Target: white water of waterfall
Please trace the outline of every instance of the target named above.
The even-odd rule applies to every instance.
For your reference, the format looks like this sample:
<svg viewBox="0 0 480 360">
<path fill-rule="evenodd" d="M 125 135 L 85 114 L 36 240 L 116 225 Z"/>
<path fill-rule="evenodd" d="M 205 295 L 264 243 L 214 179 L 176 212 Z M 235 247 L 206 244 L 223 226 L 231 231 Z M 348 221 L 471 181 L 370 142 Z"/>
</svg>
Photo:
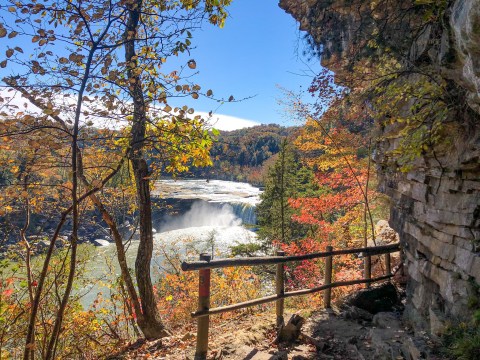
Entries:
<svg viewBox="0 0 480 360">
<path fill-rule="evenodd" d="M 218 227 L 225 227 L 240 226 L 242 223 L 242 219 L 238 217 L 231 205 L 227 204 L 220 204 L 201 201 L 196 201 L 186 213 L 176 217 L 170 218 L 160 225 L 159 231 L 164 232 L 179 229 L 185 229 L 195 227 L 211 226 Z"/>
<path fill-rule="evenodd" d="M 256 206 L 252 204 L 239 202 L 240 203 L 233 203 L 229 204 L 233 209 L 233 211 L 237 217 L 241 220 L 243 224 L 255 225 L 257 223 L 257 219 L 255 211 L 256 210 Z"/>
</svg>

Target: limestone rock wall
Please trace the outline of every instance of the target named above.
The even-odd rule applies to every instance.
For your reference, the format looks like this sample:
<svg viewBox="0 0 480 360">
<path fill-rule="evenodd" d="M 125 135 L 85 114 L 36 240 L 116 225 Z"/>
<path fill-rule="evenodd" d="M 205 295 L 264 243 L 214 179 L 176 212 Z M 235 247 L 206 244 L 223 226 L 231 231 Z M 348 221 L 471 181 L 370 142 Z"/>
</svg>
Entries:
<svg viewBox="0 0 480 360">
<path fill-rule="evenodd" d="M 449 152 L 435 158 L 423 158 L 418 161 L 414 170 L 406 174 L 385 171 L 381 174 L 380 189 L 392 199 L 390 224 L 399 234 L 404 249 L 405 263 L 409 277 L 407 288 L 407 303 L 406 314 L 416 328 L 427 329 L 439 336 L 448 320 L 469 319 L 473 307 L 479 299 L 480 271 L 480 128 L 467 134 L 465 129 L 457 129 L 451 136 L 464 139 L 449 147 Z"/>
<path fill-rule="evenodd" d="M 471 315 L 472 307 L 480 305 L 480 125 L 479 121 L 480 107 L 480 0 L 462 0 L 450 1 L 441 21 L 420 26 L 424 15 L 413 6 L 413 2 L 383 1 L 387 6 L 373 9 L 369 4 L 378 4 L 383 2 L 332 0 L 281 0 L 279 5 L 299 21 L 300 28 L 309 32 L 313 40 L 323 48 L 322 64 L 337 72 L 342 72 L 342 59 L 368 55 L 361 53 L 361 41 L 368 38 L 370 24 L 381 28 L 384 15 L 394 11 L 405 11 L 401 23 L 392 23 L 381 36 L 413 63 L 428 63 L 465 95 L 457 98 L 464 99 L 468 108 L 464 115 L 448 125 L 448 142 L 433 156 L 424 156 L 417 161 L 410 173 L 400 173 L 388 166 L 382 166 L 382 154 L 397 147 L 399 140 L 388 136 L 380 145 L 376 161 L 380 166 L 380 189 L 392 199 L 390 225 L 400 233 L 409 279 L 407 287 L 407 315 L 417 328 L 427 329 L 434 333 L 441 333 L 446 320 L 466 319 Z M 391 129 L 386 128 L 384 135 L 388 135 Z"/>
</svg>

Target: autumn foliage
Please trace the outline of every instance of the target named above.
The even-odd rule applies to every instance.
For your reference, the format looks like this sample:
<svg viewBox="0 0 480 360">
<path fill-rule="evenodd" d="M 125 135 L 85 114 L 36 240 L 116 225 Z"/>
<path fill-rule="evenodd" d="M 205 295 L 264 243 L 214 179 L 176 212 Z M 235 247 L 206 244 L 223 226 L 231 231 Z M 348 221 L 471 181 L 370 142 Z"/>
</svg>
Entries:
<svg viewBox="0 0 480 360">
<path fill-rule="evenodd" d="M 288 213 L 292 221 L 308 229 L 302 238 L 286 239 L 277 238 L 274 243 L 288 254 L 295 255 L 326 251 L 326 246 L 331 246 L 335 249 L 356 248 L 375 244 L 375 222 L 385 216 L 385 207 L 382 198 L 376 190 L 376 173 L 372 158 L 374 145 L 373 122 L 366 107 L 351 101 L 349 91 L 334 84 L 332 74 L 325 70 L 315 78 L 309 90 L 315 102 L 309 105 L 303 103 L 296 98 L 292 98 L 292 114 L 305 122 L 293 144 L 304 166 L 313 172 L 311 189 L 316 191 L 289 191 L 288 204 Z M 293 289 L 314 287 L 322 284 L 324 275 L 324 259 L 312 261 L 306 261 L 288 266 L 287 271 L 288 286 Z M 333 267 L 333 278 L 337 281 L 342 281 L 363 278 L 363 260 L 356 255 L 334 256 Z M 356 287 L 334 289 L 337 294 L 350 291 Z M 264 194 L 268 194 L 268 181 L 267 188 Z"/>
<path fill-rule="evenodd" d="M 163 318 L 175 327 L 191 322 L 191 313 L 197 311 L 197 304 L 195 300 L 198 298 L 198 272 L 171 272 L 164 275 L 158 283 L 156 287 L 158 296 L 158 300 Z M 233 304 L 261 297 L 261 288 L 260 277 L 253 272 L 251 268 L 245 267 L 231 267 L 212 271 L 211 286 L 211 296 L 210 300 L 212 308 Z M 255 311 L 249 309 L 226 313 L 212 317 L 211 321 L 221 321 L 238 315 L 238 313 Z"/>
</svg>

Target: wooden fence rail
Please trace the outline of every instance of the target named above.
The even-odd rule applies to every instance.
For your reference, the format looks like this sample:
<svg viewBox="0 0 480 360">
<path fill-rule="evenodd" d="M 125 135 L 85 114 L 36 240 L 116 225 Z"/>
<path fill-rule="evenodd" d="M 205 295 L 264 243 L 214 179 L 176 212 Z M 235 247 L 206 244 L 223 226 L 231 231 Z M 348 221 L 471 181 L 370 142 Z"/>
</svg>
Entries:
<svg viewBox="0 0 480 360">
<path fill-rule="evenodd" d="M 339 255 L 354 254 L 361 254 L 364 256 L 371 256 L 395 252 L 399 251 L 399 243 L 373 247 L 350 249 L 334 250 L 325 252 L 312 253 L 304 255 L 286 256 L 254 257 L 220 259 L 208 261 L 200 259 L 199 261 L 185 262 L 182 263 L 181 267 L 183 271 L 190 271 L 204 269 L 210 269 L 228 267 L 265 265 L 300 261 Z"/>
<path fill-rule="evenodd" d="M 199 287 L 198 310 L 192 313 L 192 317 L 197 318 L 197 342 L 195 360 L 205 360 L 207 356 L 208 346 L 209 316 L 275 301 L 276 305 L 276 320 L 277 326 L 283 325 L 284 298 L 310 294 L 323 291 L 324 305 L 328 309 L 331 304 L 331 288 L 360 284 L 364 284 L 368 287 L 371 283 L 392 278 L 391 268 L 390 253 L 400 251 L 400 243 L 390 245 L 352 249 L 333 250 L 332 246 L 326 246 L 328 251 L 295 256 L 285 256 L 284 252 L 278 251 L 277 256 L 265 257 L 239 258 L 211 260 L 208 254 L 200 254 L 200 261 L 182 262 L 182 271 L 189 271 L 199 270 Z M 216 308 L 210 309 L 210 281 L 211 269 L 227 267 L 248 266 L 267 265 L 276 263 L 276 294 L 244 302 Z M 283 264 L 289 262 L 317 259 L 318 258 L 325 258 L 324 284 L 315 288 L 298 290 L 288 292 L 284 292 L 284 281 L 285 277 Z M 332 282 L 333 262 L 333 257 L 347 254 L 362 254 L 364 259 L 364 279 L 336 282 Z M 385 254 L 385 275 L 375 278 L 371 278 L 371 256 Z"/>
</svg>

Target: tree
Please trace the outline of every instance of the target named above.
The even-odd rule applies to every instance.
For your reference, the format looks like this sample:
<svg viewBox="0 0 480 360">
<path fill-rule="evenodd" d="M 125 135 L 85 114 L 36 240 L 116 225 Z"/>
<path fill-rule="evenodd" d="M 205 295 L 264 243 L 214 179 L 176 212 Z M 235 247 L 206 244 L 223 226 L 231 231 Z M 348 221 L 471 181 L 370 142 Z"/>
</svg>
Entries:
<svg viewBox="0 0 480 360">
<path fill-rule="evenodd" d="M 334 85 L 332 73 L 324 71 L 314 79 L 309 90 L 316 101 L 310 106 L 301 102 L 297 96 L 292 99 L 292 113 L 298 118 L 303 119 L 305 123 L 294 143 L 300 157 L 306 168 L 315 175 L 308 178 L 318 190 L 316 192 L 293 194 L 288 199 L 292 222 L 311 230 L 307 235 L 293 242 L 281 244 L 281 248 L 291 255 L 325 251 L 327 244 L 339 248 L 367 246 L 369 238 L 375 243 L 374 222 L 382 211 L 383 204 L 379 195 L 375 190 L 375 171 L 372 165 L 372 136 L 373 122 L 366 104 L 352 101 L 351 90 Z M 323 271 L 321 265 L 306 261 L 289 269 L 292 276 L 290 280 L 293 286 L 315 286 L 322 277 Z M 335 265 L 336 279 L 354 279 L 361 270 L 361 261 L 354 256 L 347 255 L 339 258 Z"/>
<path fill-rule="evenodd" d="M 282 243 L 288 243 L 306 234 L 306 228 L 293 221 L 292 218 L 295 212 L 289 204 L 289 199 L 298 197 L 306 194 L 312 183 L 311 174 L 301 165 L 292 145 L 285 138 L 281 144 L 280 151 L 277 155 L 276 160 L 268 170 L 267 175 L 264 181 L 265 185 L 265 189 L 261 196 L 261 201 L 257 207 L 257 215 L 260 228 L 259 235 L 270 243 L 274 241 Z"/>
</svg>

